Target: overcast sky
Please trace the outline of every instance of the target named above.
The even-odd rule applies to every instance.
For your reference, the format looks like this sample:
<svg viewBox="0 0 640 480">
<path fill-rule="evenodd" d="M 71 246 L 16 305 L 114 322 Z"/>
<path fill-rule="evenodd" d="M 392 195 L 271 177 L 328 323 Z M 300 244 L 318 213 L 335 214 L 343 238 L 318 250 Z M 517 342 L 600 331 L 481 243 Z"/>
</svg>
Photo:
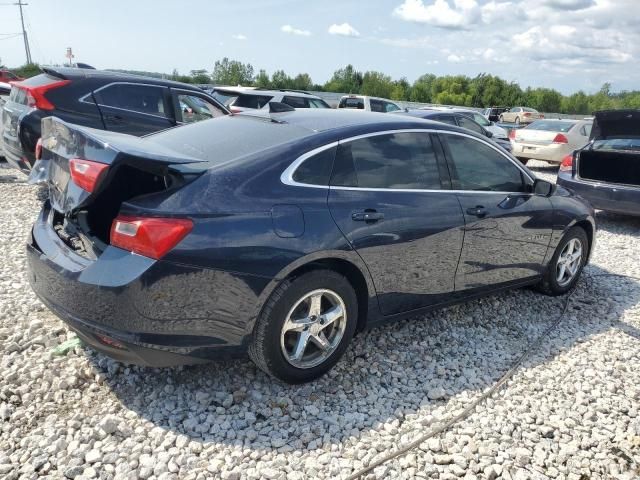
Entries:
<svg viewBox="0 0 640 480">
<path fill-rule="evenodd" d="M 614 90 L 640 89 L 640 0 L 375 0 L 365 1 L 325 0 L 237 0 L 229 1 L 101 0 L 30 0 L 25 12 L 33 59 L 41 63 L 62 63 L 67 46 L 72 46 L 77 60 L 100 68 L 117 68 L 169 72 L 176 68 L 183 74 L 198 68 L 212 69 L 215 60 L 225 56 L 252 64 L 257 71 L 283 69 L 290 74 L 308 72 L 316 83 L 324 83 L 336 69 L 350 63 L 360 70 L 378 70 L 397 78 L 405 75 L 411 82 L 423 73 L 475 75 L 482 72 L 492 73 L 525 86 L 547 86 L 567 93 L 582 89 L 592 93 L 605 82 L 612 82 Z M 22 38 L 0 35 L 0 57 L 9 67 L 23 64 L 25 60 Z M 20 32 L 18 8 L 0 1 L 0 34 Z"/>
</svg>

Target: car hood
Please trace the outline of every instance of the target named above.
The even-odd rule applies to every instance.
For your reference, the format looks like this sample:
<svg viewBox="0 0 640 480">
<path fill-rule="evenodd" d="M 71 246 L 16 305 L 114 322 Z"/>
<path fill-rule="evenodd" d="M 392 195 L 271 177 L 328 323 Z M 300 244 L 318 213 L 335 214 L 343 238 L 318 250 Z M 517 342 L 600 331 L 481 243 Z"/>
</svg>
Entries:
<svg viewBox="0 0 640 480">
<path fill-rule="evenodd" d="M 508 135 L 505 129 L 501 127 L 494 124 L 484 127 L 484 128 L 489 131 L 493 134 L 494 138 L 504 138 L 504 139 L 508 138 Z"/>
<path fill-rule="evenodd" d="M 636 135 L 640 134 L 640 110 L 636 109 L 626 109 L 622 110 L 611 110 L 595 112 L 594 114 L 595 118 L 590 137 L 591 140 L 598 139 L 604 139 L 612 137 L 623 137 L 626 135 Z"/>
</svg>

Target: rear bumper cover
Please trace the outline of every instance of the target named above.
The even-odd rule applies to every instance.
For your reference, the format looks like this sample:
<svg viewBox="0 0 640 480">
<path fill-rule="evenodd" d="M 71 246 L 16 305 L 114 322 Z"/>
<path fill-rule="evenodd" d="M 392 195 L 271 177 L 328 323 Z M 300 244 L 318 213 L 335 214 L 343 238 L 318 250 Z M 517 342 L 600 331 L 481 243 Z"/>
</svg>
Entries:
<svg viewBox="0 0 640 480">
<path fill-rule="evenodd" d="M 572 176 L 572 174 L 567 172 L 559 172 L 557 182 L 560 185 L 572 191 L 592 204 L 593 208 L 629 215 L 640 216 L 640 187 L 632 187 L 603 183 L 583 181 Z"/>
<path fill-rule="evenodd" d="M 214 359 L 241 356 L 245 353 L 259 293 L 270 279 L 154 260 L 108 246 L 98 260 L 92 261 L 77 254 L 63 243 L 50 225 L 50 209 L 46 205 L 34 226 L 27 248 L 28 274 L 31 287 L 41 300 L 85 341 L 107 355 L 127 363 L 158 366 L 198 363 Z"/>
</svg>

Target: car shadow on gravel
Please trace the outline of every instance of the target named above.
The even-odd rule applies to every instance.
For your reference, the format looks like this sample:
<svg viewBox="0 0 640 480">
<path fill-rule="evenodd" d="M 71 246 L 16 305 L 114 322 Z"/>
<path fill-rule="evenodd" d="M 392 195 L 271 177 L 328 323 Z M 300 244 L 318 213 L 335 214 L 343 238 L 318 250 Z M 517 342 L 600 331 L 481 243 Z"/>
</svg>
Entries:
<svg viewBox="0 0 640 480">
<path fill-rule="evenodd" d="M 529 288 L 506 292 L 373 329 L 358 335 L 339 364 L 328 375 L 313 383 L 297 386 L 288 386 L 268 377 L 248 361 L 230 361 L 190 367 L 151 369 L 124 366 L 99 354 L 85 350 L 125 409 L 131 410 L 155 426 L 200 443 L 238 445 L 261 451 L 310 450 L 330 444 L 348 445 L 375 430 L 394 435 L 404 421 L 425 417 L 454 396 L 464 404 L 481 391 L 489 387 L 510 368 L 517 357 L 557 318 L 567 301 L 566 297 L 546 297 Z M 614 329 L 619 329 L 636 338 L 640 338 L 639 328 L 622 321 L 624 312 L 640 304 L 640 282 L 615 276 L 596 266 L 589 266 L 571 299 L 564 319 L 536 354 L 527 359 L 523 367 L 528 368 L 551 361 L 554 357 L 593 336 Z"/>
</svg>

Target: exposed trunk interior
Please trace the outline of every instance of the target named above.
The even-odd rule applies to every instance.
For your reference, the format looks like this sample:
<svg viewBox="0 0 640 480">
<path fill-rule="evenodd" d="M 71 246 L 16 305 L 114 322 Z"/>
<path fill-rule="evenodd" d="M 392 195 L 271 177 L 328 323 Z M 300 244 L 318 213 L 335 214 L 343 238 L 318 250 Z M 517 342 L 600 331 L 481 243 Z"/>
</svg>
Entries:
<svg viewBox="0 0 640 480">
<path fill-rule="evenodd" d="M 584 150 L 579 153 L 578 166 L 578 174 L 581 178 L 591 180 L 609 183 L 628 185 L 640 186 L 640 152 L 601 151 L 595 150 Z"/>
<path fill-rule="evenodd" d="M 161 175 L 150 173 L 128 165 L 120 165 L 107 186 L 90 204 L 66 217 L 61 214 L 57 214 L 54 223 L 54 228 L 63 240 L 78 253 L 91 258 L 96 258 L 108 246 L 111 225 L 118 213 L 123 202 L 148 194 L 167 190 L 176 184 L 178 180 L 169 175 Z"/>
</svg>

